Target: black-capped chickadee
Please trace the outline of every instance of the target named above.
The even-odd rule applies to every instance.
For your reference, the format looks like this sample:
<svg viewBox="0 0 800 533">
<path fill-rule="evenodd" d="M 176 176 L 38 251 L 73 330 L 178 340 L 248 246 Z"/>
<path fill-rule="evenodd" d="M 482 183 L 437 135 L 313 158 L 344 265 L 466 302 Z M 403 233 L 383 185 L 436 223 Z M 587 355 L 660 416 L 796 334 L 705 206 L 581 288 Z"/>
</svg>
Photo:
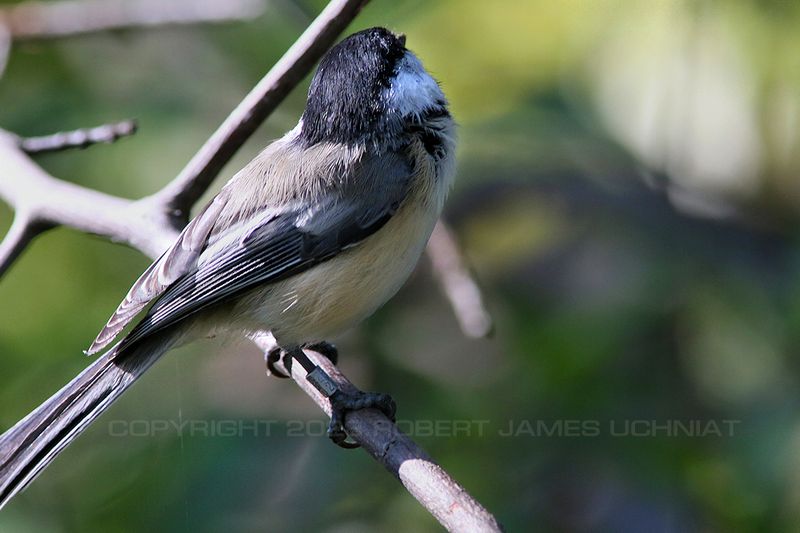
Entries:
<svg viewBox="0 0 800 533">
<path fill-rule="evenodd" d="M 329 338 L 363 320 L 394 295 L 413 270 L 440 214 L 454 174 L 454 127 L 443 92 L 414 54 L 405 48 L 405 38 L 380 27 L 353 34 L 326 53 L 310 85 L 306 108 L 297 126 L 265 149 L 231 179 L 207 207 L 183 231 L 173 245 L 142 274 L 87 352 L 93 355 L 111 344 L 137 315 L 146 310 L 142 319 L 107 353 L 27 417 L 0 437 L 0 507 L 22 489 L 168 349 L 216 330 L 243 332 L 270 330 L 281 347 L 314 373 L 299 347 Z M 371 404 L 390 410 L 385 397 L 349 399 L 336 390 L 332 431 L 341 434 L 342 411 Z M 322 377 L 318 387 L 329 387 Z"/>
</svg>

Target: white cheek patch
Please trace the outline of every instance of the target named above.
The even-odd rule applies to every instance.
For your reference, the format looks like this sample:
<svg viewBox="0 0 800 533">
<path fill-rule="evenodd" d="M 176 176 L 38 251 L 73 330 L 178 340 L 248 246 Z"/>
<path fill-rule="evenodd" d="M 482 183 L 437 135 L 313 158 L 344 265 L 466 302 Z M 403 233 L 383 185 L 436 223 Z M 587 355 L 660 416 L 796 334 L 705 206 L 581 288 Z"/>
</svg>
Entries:
<svg viewBox="0 0 800 533">
<path fill-rule="evenodd" d="M 405 56 L 401 59 L 398 68 L 398 73 L 392 81 L 391 86 L 388 90 L 389 101 L 394 109 L 402 115 L 418 114 L 431 107 L 440 105 L 445 102 L 445 98 L 436 81 L 427 73 L 419 60 L 410 52 L 406 52 Z"/>
</svg>

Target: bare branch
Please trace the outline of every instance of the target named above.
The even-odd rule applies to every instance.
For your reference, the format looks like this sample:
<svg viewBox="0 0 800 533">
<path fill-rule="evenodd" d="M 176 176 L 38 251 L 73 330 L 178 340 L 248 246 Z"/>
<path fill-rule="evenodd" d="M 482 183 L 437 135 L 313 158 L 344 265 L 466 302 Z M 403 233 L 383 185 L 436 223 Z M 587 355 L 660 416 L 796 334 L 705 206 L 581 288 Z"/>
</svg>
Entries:
<svg viewBox="0 0 800 533">
<path fill-rule="evenodd" d="M 432 264 L 434 272 L 452 306 L 454 312 L 465 335 L 475 338 L 482 338 L 490 335 L 493 327 L 491 317 L 484 305 L 480 289 L 471 274 L 451 229 L 440 219 L 432 234 L 427 247 L 427 252 Z"/>
<path fill-rule="evenodd" d="M 332 0 L 301 36 L 233 111 L 173 181 L 156 194 L 156 198 L 171 210 L 185 216 L 189 209 L 205 191 L 224 166 L 294 87 L 310 72 L 314 65 L 334 42 L 339 35 L 355 17 L 368 0 Z"/>
<path fill-rule="evenodd" d="M 43 136 L 20 138 L 19 143 L 21 149 L 29 155 L 49 152 L 62 151 L 67 149 L 78 148 L 82 149 L 98 143 L 112 143 L 121 138 L 132 135 L 137 131 L 137 123 L 133 120 L 126 120 L 116 123 L 105 124 L 97 127 L 77 129 L 72 131 L 62 132 Z"/>
<path fill-rule="evenodd" d="M 13 207 L 16 212 L 46 226 L 65 225 L 82 231 L 107 237 L 113 241 L 127 244 L 155 258 L 173 242 L 177 235 L 173 220 L 168 214 L 153 210 L 143 201 L 135 202 L 59 180 L 50 175 L 29 158 L 19 147 L 17 137 L 0 131 L 0 198 Z M 9 265 L 10 261 L 0 271 L 0 276 Z"/>
<path fill-rule="evenodd" d="M 49 39 L 119 29 L 230 21 L 254 18 L 263 12 L 264 4 L 262 0 L 62 0 L 51 2 L 44 2 L 31 0 L 0 10 L 0 24 L 9 28 L 13 40 Z"/>
<path fill-rule="evenodd" d="M 11 41 L 10 33 L 6 27 L 0 22 L 0 77 L 1 79 L 8 60 L 8 57 L 10 53 Z"/>
<path fill-rule="evenodd" d="M 42 225 L 37 223 L 29 216 L 20 211 L 16 211 L 12 225 L 7 234 L 0 244 L 0 276 L 22 252 L 33 239 L 46 228 Z"/>
<path fill-rule="evenodd" d="M 399 430 L 397 426 L 376 408 L 349 412 L 345 418 L 345 427 L 349 436 L 357 442 L 376 460 L 398 479 L 413 496 L 449 531 L 480 532 L 497 532 L 501 529 L 495 518 L 469 494 L 419 446 Z M 344 392 L 358 392 L 357 388 L 348 380 L 330 360 L 314 351 L 305 350 L 310 359 L 330 376 Z M 308 381 L 302 365 L 294 364 L 291 369 L 291 376 L 300 387 L 330 416 L 331 411 L 330 402 Z M 276 344 L 271 335 L 263 333 L 250 337 L 263 353 L 268 353 Z M 288 375 L 289 371 L 279 362 L 279 369 Z"/>
</svg>

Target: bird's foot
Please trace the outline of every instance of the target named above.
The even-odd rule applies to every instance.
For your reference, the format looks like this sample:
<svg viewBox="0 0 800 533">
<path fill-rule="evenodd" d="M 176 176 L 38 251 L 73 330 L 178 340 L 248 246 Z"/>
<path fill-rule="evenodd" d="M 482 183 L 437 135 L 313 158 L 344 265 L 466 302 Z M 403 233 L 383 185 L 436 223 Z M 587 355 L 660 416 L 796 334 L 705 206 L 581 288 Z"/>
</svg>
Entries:
<svg viewBox="0 0 800 533">
<path fill-rule="evenodd" d="M 339 446 L 345 448 L 358 448 L 359 444 L 349 440 L 344 427 L 344 418 L 348 412 L 368 408 L 373 408 L 377 409 L 387 416 L 390 420 L 395 421 L 396 405 L 391 396 L 381 393 L 359 391 L 355 393 L 346 393 L 338 389 L 330 396 L 331 410 L 331 420 L 327 432 L 330 439 Z"/>
<path fill-rule="evenodd" d="M 279 346 L 275 346 L 265 354 L 265 359 L 268 375 L 283 379 L 291 377 L 276 366 L 278 362 L 282 362 L 283 366 L 290 374 L 292 365 L 293 355 L 290 351 L 285 350 Z M 335 345 L 326 341 L 318 341 L 320 342 L 308 343 L 302 347 L 320 353 L 336 365 L 338 360 L 338 351 Z"/>
<path fill-rule="evenodd" d="M 371 392 L 345 392 L 340 389 L 338 384 L 320 367 L 311 361 L 301 348 L 295 348 L 289 351 L 274 346 L 265 356 L 269 373 L 278 377 L 285 378 L 290 376 L 275 366 L 277 362 L 282 361 L 284 369 L 291 374 L 292 368 L 292 362 L 295 358 L 307 372 L 306 379 L 324 396 L 329 399 L 331 407 L 331 420 L 327 432 L 330 439 L 339 446 L 345 448 L 355 448 L 360 447 L 358 443 L 348 439 L 344 424 L 345 417 L 348 412 L 369 408 L 377 409 L 387 416 L 391 421 L 395 422 L 396 405 L 393 399 L 387 394 Z M 303 345 L 303 347 L 321 354 L 335 364 L 338 358 L 338 353 L 335 346 L 325 341 Z"/>
</svg>

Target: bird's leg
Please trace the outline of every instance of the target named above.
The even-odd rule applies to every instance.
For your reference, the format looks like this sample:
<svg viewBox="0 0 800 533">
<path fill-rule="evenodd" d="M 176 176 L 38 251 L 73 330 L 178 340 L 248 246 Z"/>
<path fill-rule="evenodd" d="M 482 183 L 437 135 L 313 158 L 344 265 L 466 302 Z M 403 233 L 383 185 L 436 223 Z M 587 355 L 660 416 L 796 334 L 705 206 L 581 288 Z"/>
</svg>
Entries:
<svg viewBox="0 0 800 533">
<path fill-rule="evenodd" d="M 283 379 L 291 377 L 277 368 L 276 364 L 282 360 L 285 369 L 291 374 L 291 369 L 292 357 L 288 357 L 289 353 L 284 349 L 276 345 L 265 354 L 265 359 L 268 375 Z M 304 344 L 302 348 L 318 352 L 336 365 L 338 361 L 338 350 L 335 345 L 326 341 L 320 341 L 311 343 Z"/>
<path fill-rule="evenodd" d="M 345 448 L 357 448 L 360 444 L 347 440 L 347 434 L 344 428 L 344 418 L 348 412 L 368 408 L 375 408 L 381 411 L 391 420 L 395 422 L 396 404 L 388 394 L 358 391 L 354 393 L 342 391 L 327 373 L 308 358 L 301 348 L 297 348 L 287 353 L 304 367 L 307 373 L 306 379 L 322 394 L 329 399 L 331 406 L 331 420 L 327 432 L 330 439 L 339 446 Z"/>
</svg>

